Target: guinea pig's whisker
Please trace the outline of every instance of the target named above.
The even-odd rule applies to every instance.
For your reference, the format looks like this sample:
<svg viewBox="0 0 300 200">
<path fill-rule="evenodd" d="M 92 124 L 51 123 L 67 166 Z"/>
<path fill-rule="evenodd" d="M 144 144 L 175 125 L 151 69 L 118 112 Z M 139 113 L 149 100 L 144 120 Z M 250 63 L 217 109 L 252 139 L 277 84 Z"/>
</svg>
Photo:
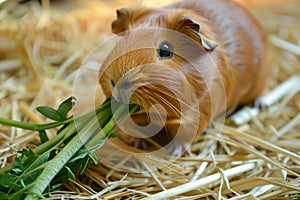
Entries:
<svg viewBox="0 0 300 200">
<path fill-rule="evenodd" d="M 144 105 L 146 105 L 147 101 L 143 98 L 140 98 L 145 96 L 145 93 L 142 91 L 137 90 L 136 92 L 136 96 L 135 100 L 136 98 L 136 103 L 141 106 Z M 150 118 L 150 116 L 148 112 L 144 112 L 146 113 L 148 118 Z"/>
<path fill-rule="evenodd" d="M 161 101 L 167 105 L 170 109 L 176 113 L 181 114 L 181 111 L 177 108 L 171 103 L 164 98 L 160 95 L 157 94 L 156 97 L 159 97 L 157 98 L 161 99 Z"/>
<path fill-rule="evenodd" d="M 196 114 L 205 118 L 209 118 L 198 110 L 200 109 L 195 109 L 195 108 L 189 105 L 185 102 L 181 100 L 175 96 L 170 94 L 169 93 L 164 91 L 162 88 L 158 87 L 157 86 L 156 90 L 171 98 L 176 100 L 180 103 L 186 106 L 192 110 L 190 111 L 196 112 Z M 157 97 L 169 107 L 167 108 L 169 108 L 176 113 L 181 114 L 182 112 L 171 103 L 168 101 L 163 97 L 157 93 L 156 92 L 154 98 L 152 98 L 155 102 Z M 147 95 L 149 96 L 153 95 L 151 94 L 153 93 L 149 94 Z"/>
<path fill-rule="evenodd" d="M 143 98 L 136 98 L 136 100 L 139 106 L 140 105 L 145 105 L 146 102 Z M 146 112 L 148 119 L 150 116 L 148 112 L 147 112 Z M 139 97 L 139 95 L 137 96 Z"/>
<path fill-rule="evenodd" d="M 164 129 L 166 134 L 167 134 L 167 138 L 170 139 L 171 139 L 171 135 L 169 135 L 168 130 L 166 126 L 164 126 L 163 129 Z M 157 102 L 156 98 L 152 97 L 154 96 L 149 95 L 148 98 L 152 100 L 153 102 Z M 164 99 L 158 95 L 158 97 L 159 97 L 165 102 L 163 103 L 169 104 L 171 104 Z M 160 113 L 155 106 L 152 107 L 156 113 Z M 162 115 L 158 115 L 162 122 L 164 122 L 164 119 L 160 116 Z M 149 117 L 149 113 L 147 113 L 148 115 Z"/>
<path fill-rule="evenodd" d="M 167 96 L 176 100 L 180 103 L 181 103 L 186 106 L 190 108 L 190 109 L 198 114 L 203 116 L 206 117 L 206 116 L 202 114 L 199 110 L 200 109 L 196 109 L 180 99 L 173 95 L 171 95 L 168 93 L 164 93 L 164 95 L 168 95 Z"/>
</svg>

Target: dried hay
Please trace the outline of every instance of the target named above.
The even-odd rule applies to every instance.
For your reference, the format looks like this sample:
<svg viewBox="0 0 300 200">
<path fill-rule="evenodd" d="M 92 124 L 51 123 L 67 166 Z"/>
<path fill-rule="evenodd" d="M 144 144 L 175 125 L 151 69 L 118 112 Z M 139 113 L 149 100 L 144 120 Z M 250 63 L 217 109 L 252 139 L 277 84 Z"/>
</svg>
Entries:
<svg viewBox="0 0 300 200">
<path fill-rule="evenodd" d="M 144 174 L 125 174 L 114 170 L 104 165 L 91 166 L 89 170 L 75 182 L 71 181 L 65 185 L 64 190 L 51 195 L 50 199 L 144 199 L 162 199 L 168 197 L 174 199 L 300 199 L 300 193 L 300 116 L 300 95 L 295 87 L 281 100 L 270 107 L 263 110 L 249 122 L 238 126 L 229 123 L 223 128 L 221 137 L 210 133 L 209 139 L 218 142 L 210 155 L 200 159 L 196 156 L 182 157 L 164 169 Z M 133 1 L 112 2 L 104 1 L 51 1 L 51 7 L 48 0 L 42 0 L 42 6 L 36 1 L 19 4 L 11 2 L 1 3 L 0 15 L 0 116 L 13 119 L 41 123 L 46 122 L 33 109 L 39 105 L 57 106 L 62 100 L 72 95 L 72 85 L 77 70 L 87 53 L 99 42 L 110 36 L 110 23 L 115 17 L 115 8 L 131 5 Z M 250 7 L 270 34 L 270 59 L 272 69 L 271 73 L 270 88 L 275 88 L 279 83 L 300 72 L 299 58 L 300 52 L 300 9 L 300 4 L 297 0 L 276 4 L 269 0 L 263 6 L 256 1 Z M 0 126 L 0 163 L 2 167 L 9 163 L 17 155 L 17 151 L 29 145 L 29 141 L 38 140 L 38 133 L 8 127 Z M 191 146 L 192 152 L 197 153 L 204 137 Z M 151 1 L 152 5 L 163 4 L 159 1 Z M 47 134 L 54 136 L 55 130 Z M 154 168 L 159 162 L 152 162 Z"/>
</svg>

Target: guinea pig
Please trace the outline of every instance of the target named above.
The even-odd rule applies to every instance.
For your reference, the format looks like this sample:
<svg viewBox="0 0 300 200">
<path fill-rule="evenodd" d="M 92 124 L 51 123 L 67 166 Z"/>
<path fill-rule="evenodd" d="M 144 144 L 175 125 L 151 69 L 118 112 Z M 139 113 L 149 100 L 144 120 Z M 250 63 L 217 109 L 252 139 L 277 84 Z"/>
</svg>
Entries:
<svg viewBox="0 0 300 200">
<path fill-rule="evenodd" d="M 157 136 L 151 136 L 155 141 L 162 145 L 173 139 L 180 129 L 183 133 L 168 151 L 174 156 L 182 153 L 192 140 L 205 131 L 215 117 L 238 105 L 249 103 L 253 101 L 263 93 L 267 86 L 269 70 L 267 60 L 267 36 L 260 24 L 247 10 L 238 4 L 229 0 L 185 0 L 160 8 L 149 8 L 145 7 L 125 8 L 117 10 L 117 19 L 112 24 L 112 32 L 120 36 L 121 38 L 103 63 L 99 75 L 99 82 L 107 98 L 113 96 L 118 101 L 128 101 L 140 105 L 143 110 L 132 115 L 133 122 L 143 126 L 155 121 L 151 117 L 151 113 L 159 113 L 159 110 L 164 110 L 165 115 L 156 117 L 156 119 L 165 118 L 165 123 Z M 127 139 L 125 141 L 136 144 L 141 147 L 146 148 L 141 139 Z M 153 105 L 162 105 L 153 110 Z"/>
</svg>

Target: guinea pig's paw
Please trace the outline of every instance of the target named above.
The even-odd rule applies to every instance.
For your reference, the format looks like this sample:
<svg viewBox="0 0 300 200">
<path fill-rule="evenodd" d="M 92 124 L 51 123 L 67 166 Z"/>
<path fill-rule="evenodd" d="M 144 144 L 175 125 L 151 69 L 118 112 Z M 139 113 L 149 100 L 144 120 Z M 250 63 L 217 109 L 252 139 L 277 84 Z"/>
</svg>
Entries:
<svg viewBox="0 0 300 200">
<path fill-rule="evenodd" d="M 178 144 L 176 145 L 172 144 L 171 146 L 167 147 L 167 151 L 168 155 L 176 157 L 181 157 L 183 155 L 188 156 L 192 155 L 191 150 L 190 152 L 190 148 L 188 144 Z"/>
</svg>

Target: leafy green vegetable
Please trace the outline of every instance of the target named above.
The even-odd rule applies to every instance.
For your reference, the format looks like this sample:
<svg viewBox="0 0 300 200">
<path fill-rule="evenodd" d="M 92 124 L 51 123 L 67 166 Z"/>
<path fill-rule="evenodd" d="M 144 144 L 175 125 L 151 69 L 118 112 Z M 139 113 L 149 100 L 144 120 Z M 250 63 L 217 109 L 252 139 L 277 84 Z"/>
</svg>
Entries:
<svg viewBox="0 0 300 200">
<path fill-rule="evenodd" d="M 41 142 L 31 142 L 38 146 L 34 149 L 25 149 L 19 152 L 20 156 L 16 157 L 13 163 L 1 169 L 0 170 L 0 199 L 35 199 L 48 197 L 49 193 L 58 189 L 69 179 L 76 180 L 75 173 L 81 167 L 80 175 L 89 167 L 91 162 L 97 164 L 98 158 L 95 150 L 101 147 L 111 137 L 116 137 L 115 131 L 118 127 L 115 120 L 124 121 L 133 112 L 138 108 L 136 105 L 119 104 L 115 113 L 112 113 L 111 106 L 113 99 L 109 99 L 94 111 L 75 118 L 74 117 L 66 118 L 73 105 L 74 98 L 70 97 L 59 105 L 57 110 L 49 107 L 43 106 L 36 108 L 40 113 L 49 118 L 57 122 L 46 124 L 32 124 L 1 118 L 0 119 L 0 124 L 8 125 L 31 130 L 39 131 L 40 138 Z M 49 140 L 46 133 L 47 129 L 53 128 L 62 126 L 57 132 L 57 136 Z M 128 105 L 130 113 L 126 113 Z"/>
<path fill-rule="evenodd" d="M 57 112 L 64 120 L 66 117 L 67 113 L 71 110 L 74 105 L 75 99 L 74 97 L 71 97 L 67 99 L 60 104 L 57 110 Z"/>
<path fill-rule="evenodd" d="M 44 106 L 39 106 L 41 107 L 37 107 L 36 110 L 46 117 L 55 121 L 63 121 L 63 119 L 56 110 L 50 107 Z"/>
<path fill-rule="evenodd" d="M 64 166 L 65 170 L 66 169 L 68 177 L 69 178 L 72 180 L 75 180 L 76 179 L 75 175 L 72 171 L 68 166 Z"/>
<path fill-rule="evenodd" d="M 42 169 L 42 165 L 48 160 L 50 154 L 46 153 L 41 155 L 36 154 L 33 150 L 29 149 L 28 150 L 24 149 L 25 150 L 20 151 L 21 155 L 14 160 L 13 165 L 13 169 L 5 173 L 1 174 L 0 183 L 0 191 L 7 195 L 5 199 L 23 199 L 25 194 L 23 194 L 25 188 L 31 184 L 37 176 L 41 173 Z"/>
<path fill-rule="evenodd" d="M 39 133 L 40 139 L 42 144 L 43 143 L 44 143 L 48 141 L 49 139 L 47 135 L 45 130 L 40 130 Z"/>
<path fill-rule="evenodd" d="M 67 99 L 60 104 L 57 110 L 54 109 L 50 107 L 44 106 L 37 107 L 36 110 L 46 117 L 55 121 L 62 121 L 66 119 L 66 116 L 68 112 L 72 109 L 74 102 L 73 100 L 76 99 L 73 97 L 71 97 Z"/>
</svg>

